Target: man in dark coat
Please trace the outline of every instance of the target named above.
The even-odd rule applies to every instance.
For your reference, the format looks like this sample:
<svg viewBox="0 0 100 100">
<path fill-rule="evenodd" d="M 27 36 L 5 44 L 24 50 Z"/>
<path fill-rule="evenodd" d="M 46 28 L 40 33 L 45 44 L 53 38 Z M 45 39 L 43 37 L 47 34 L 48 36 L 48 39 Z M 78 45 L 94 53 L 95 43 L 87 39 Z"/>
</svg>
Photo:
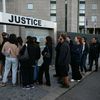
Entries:
<svg viewBox="0 0 100 100">
<path fill-rule="evenodd" d="M 61 78 L 62 76 L 63 80 L 63 86 L 61 87 L 69 87 L 69 83 L 68 74 L 69 69 L 70 59 L 71 58 L 70 55 L 70 48 L 68 42 L 66 40 L 66 36 L 63 34 L 61 34 L 59 38 L 60 38 L 61 43 L 59 55 L 58 60 L 58 64 L 56 65 L 59 65 L 59 74 Z"/>
<path fill-rule="evenodd" d="M 96 64 L 95 71 L 98 71 L 98 60 L 100 51 L 99 47 L 100 45 L 98 41 L 97 43 L 97 38 L 93 37 L 92 40 L 92 44 L 91 42 L 89 50 L 90 64 L 89 71 L 92 71 L 93 61 L 95 61 L 95 66 Z"/>
</svg>

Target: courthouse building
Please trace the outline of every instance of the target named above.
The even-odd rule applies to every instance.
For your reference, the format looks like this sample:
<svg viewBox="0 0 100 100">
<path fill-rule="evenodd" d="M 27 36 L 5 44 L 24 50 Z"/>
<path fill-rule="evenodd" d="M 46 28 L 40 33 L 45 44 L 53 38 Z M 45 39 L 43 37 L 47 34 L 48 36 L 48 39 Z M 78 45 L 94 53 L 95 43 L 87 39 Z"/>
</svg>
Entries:
<svg viewBox="0 0 100 100">
<path fill-rule="evenodd" d="M 81 33 L 100 34 L 100 0 L 5 0 L 6 2 L 6 11 L 7 13 L 16 14 L 18 15 L 31 17 L 45 20 L 57 22 L 57 31 L 60 32 L 68 32 Z M 40 33 L 48 34 L 48 31 L 44 29 L 45 30 L 31 29 L 33 28 L 28 29 L 20 26 L 13 26 L 7 25 L 7 32 L 10 33 L 15 33 L 18 35 L 22 35 L 23 33 L 28 34 L 42 34 Z M 2 12 L 3 11 L 2 2 L 4 0 L 0 0 L 0 12 Z M 2 32 L 3 31 L 3 27 L 0 23 L 0 32 Z"/>
</svg>

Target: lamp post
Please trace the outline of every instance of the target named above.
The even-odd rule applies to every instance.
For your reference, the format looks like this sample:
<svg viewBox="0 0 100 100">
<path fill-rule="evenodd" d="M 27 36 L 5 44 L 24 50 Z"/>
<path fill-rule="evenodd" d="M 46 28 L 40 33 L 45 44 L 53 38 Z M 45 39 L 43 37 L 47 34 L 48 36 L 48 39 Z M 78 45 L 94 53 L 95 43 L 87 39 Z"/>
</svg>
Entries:
<svg viewBox="0 0 100 100">
<path fill-rule="evenodd" d="M 3 13 L 6 13 L 6 1 L 4 0 L 2 0 L 3 9 Z M 3 25 L 3 31 L 6 32 L 7 32 L 7 26 L 5 25 Z"/>
</svg>

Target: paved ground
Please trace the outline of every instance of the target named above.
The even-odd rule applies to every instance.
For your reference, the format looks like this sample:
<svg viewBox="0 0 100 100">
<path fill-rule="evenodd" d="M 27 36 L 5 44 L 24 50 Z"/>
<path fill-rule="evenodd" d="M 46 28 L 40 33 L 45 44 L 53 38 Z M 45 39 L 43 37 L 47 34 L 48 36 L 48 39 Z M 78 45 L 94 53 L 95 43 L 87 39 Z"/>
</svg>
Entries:
<svg viewBox="0 0 100 100">
<path fill-rule="evenodd" d="M 51 87 L 48 87 L 44 85 L 41 86 L 35 85 L 35 88 L 33 89 L 27 90 L 21 89 L 23 88 L 19 86 L 13 87 L 9 84 L 5 87 L 1 87 L 0 90 L 0 100 L 54 100 L 61 95 L 66 92 L 70 90 L 69 89 L 72 89 L 73 87 L 77 86 L 78 83 L 76 82 L 70 84 L 70 88 L 68 89 L 65 89 L 59 87 L 59 84 L 57 84 L 56 78 L 53 78 L 53 74 L 55 73 L 54 67 L 52 67 L 50 68 L 51 82 Z M 91 74 L 89 73 L 87 73 L 86 76 L 85 75 L 83 79 L 87 77 L 87 76 Z M 85 84 L 85 81 L 84 82 Z"/>
<path fill-rule="evenodd" d="M 57 100 L 100 100 L 100 69 L 98 72 L 94 72 L 94 73 L 90 75 L 81 82 L 75 87 L 67 92 L 63 95 L 56 99 Z"/>
</svg>

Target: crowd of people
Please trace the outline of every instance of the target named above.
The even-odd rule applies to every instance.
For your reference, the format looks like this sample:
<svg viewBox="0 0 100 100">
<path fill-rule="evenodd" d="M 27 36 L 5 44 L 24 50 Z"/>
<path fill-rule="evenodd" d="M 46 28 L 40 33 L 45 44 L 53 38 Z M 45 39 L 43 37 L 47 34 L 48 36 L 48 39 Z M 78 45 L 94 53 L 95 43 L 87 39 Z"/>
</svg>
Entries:
<svg viewBox="0 0 100 100">
<path fill-rule="evenodd" d="M 50 76 L 49 71 L 49 66 L 50 66 L 52 61 L 52 57 L 53 51 L 52 52 L 53 46 L 52 48 L 53 43 L 52 42 L 52 38 L 49 36 L 48 35 L 45 39 L 45 46 L 42 52 L 41 49 L 36 37 L 28 36 L 27 35 L 26 41 L 24 44 L 23 41 L 21 37 L 17 37 L 15 36 L 17 35 L 13 34 L 8 35 L 7 33 L 3 32 L 0 37 L 0 78 L 1 82 L 0 87 L 3 87 L 7 85 L 8 77 L 10 71 L 12 78 L 12 85 L 15 86 L 16 86 L 17 79 L 18 69 L 20 70 L 20 76 L 21 76 L 20 80 L 23 88 L 26 89 L 34 88 L 34 83 L 41 85 L 45 82 L 43 82 L 43 74 L 45 74 L 46 81 L 45 83 L 47 86 L 51 86 Z M 59 83 L 60 83 L 62 88 L 67 88 L 70 86 L 69 71 L 69 67 L 71 67 L 72 77 L 71 81 L 79 81 L 82 79 L 82 75 L 83 71 L 85 73 L 88 71 L 92 71 L 93 61 L 95 61 L 95 66 L 96 64 L 95 71 L 98 71 L 98 62 L 100 50 L 100 45 L 96 37 L 93 37 L 90 43 L 90 44 L 87 42 L 85 37 L 76 36 L 73 42 L 70 37 L 71 36 L 67 36 L 64 34 L 60 34 L 60 36 L 58 38 L 57 45 L 55 49 L 56 53 L 55 64 L 55 68 L 56 74 L 53 76 L 57 77 L 58 84 Z M 38 61 L 42 55 L 43 57 L 43 61 L 41 65 L 42 66 L 38 66 Z M 88 53 L 89 55 L 89 67 L 87 70 L 86 62 Z"/>
<path fill-rule="evenodd" d="M 62 87 L 66 87 L 65 88 L 69 87 L 70 81 L 72 82 L 76 81 L 80 81 L 82 78 L 83 74 L 84 74 L 89 71 L 90 71 L 94 70 L 92 69 L 94 61 L 95 61 L 95 70 L 93 71 L 97 72 L 98 70 L 98 62 L 100 51 L 100 44 L 97 38 L 95 37 L 92 38 L 91 41 L 87 41 L 85 37 L 77 36 L 76 35 L 73 41 L 72 41 L 70 37 L 71 36 L 66 36 L 65 34 L 61 34 L 58 39 L 58 43 L 56 47 L 56 57 L 55 66 L 56 74 L 53 76 L 58 77 L 58 83 L 62 84 L 61 88 Z M 72 76 L 71 81 L 68 77 L 69 67 L 71 67 Z M 86 62 L 88 58 L 88 63 L 89 67 L 88 69 Z M 88 54 L 89 56 L 89 57 L 87 56 Z"/>
</svg>

